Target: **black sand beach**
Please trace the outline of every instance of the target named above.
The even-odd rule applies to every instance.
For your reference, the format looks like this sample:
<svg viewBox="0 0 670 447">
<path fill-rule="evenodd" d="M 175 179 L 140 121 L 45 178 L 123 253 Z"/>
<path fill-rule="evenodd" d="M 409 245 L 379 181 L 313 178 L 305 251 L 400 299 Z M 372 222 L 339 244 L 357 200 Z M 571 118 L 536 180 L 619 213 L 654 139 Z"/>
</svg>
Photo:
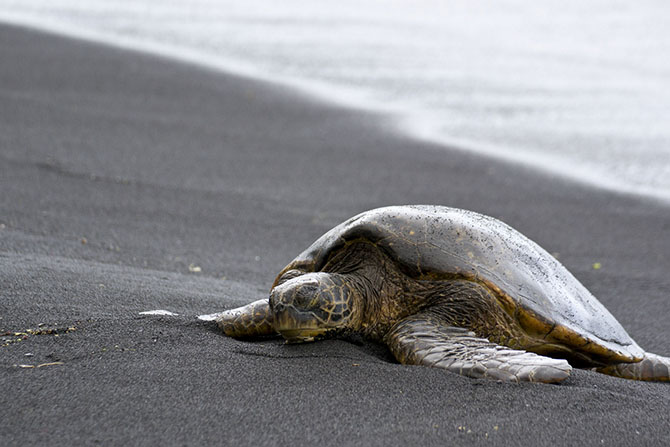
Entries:
<svg viewBox="0 0 670 447">
<path fill-rule="evenodd" d="M 279 339 L 250 343 L 226 338 L 194 316 L 228 309 L 265 296 L 277 272 L 321 234 L 343 220 L 366 209 L 393 204 L 426 203 L 468 208 L 502 219 L 553 253 L 599 298 L 643 348 L 669 356 L 670 318 L 670 206 L 642 199 L 613 194 L 465 152 L 412 141 L 388 129 L 381 117 L 330 107 L 283 88 L 144 55 L 9 26 L 0 26 L 0 335 L 0 380 L 0 444 L 5 445 L 464 445 L 667 445 L 670 438 L 670 384 L 632 382 L 577 369 L 563 385 L 509 384 L 472 380 L 435 369 L 397 365 L 383 347 L 339 340 L 287 347 Z M 165 308 L 179 316 L 141 316 L 139 312 Z"/>
</svg>

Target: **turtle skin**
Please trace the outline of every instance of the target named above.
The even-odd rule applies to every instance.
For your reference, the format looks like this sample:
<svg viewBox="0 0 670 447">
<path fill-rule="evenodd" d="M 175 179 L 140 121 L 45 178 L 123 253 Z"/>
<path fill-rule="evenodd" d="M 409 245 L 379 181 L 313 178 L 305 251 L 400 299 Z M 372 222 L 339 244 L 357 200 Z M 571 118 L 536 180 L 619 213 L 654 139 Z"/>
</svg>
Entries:
<svg viewBox="0 0 670 447">
<path fill-rule="evenodd" d="M 290 342 L 306 341 L 353 332 L 385 344 L 400 363 L 434 366 L 471 377 L 513 381 L 560 382 L 569 376 L 572 365 L 630 379 L 666 381 L 670 379 L 670 359 L 644 352 L 603 305 L 557 260 L 534 242 L 497 219 L 470 211 L 439 206 L 414 205 L 380 208 L 361 213 L 328 231 L 284 268 L 274 281 L 269 298 L 216 315 L 217 322 L 227 335 L 239 338 L 279 333 Z M 312 306 L 306 323 L 301 307 Z"/>
</svg>

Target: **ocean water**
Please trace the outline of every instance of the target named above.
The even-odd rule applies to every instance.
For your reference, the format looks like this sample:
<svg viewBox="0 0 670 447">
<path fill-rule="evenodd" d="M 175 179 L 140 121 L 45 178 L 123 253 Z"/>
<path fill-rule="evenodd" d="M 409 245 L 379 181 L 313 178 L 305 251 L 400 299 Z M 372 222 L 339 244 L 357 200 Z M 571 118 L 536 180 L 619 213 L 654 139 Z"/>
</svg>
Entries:
<svg viewBox="0 0 670 447">
<path fill-rule="evenodd" d="M 495 0 L 346 0 L 334 2 L 311 0 L 163 0 L 0 0 L 0 20 L 156 53 L 287 85 L 336 103 L 390 114 L 400 131 L 416 137 L 487 154 L 606 188 L 670 201 L 670 4 L 665 0 L 640 0 L 635 2 L 615 0 Z"/>
</svg>

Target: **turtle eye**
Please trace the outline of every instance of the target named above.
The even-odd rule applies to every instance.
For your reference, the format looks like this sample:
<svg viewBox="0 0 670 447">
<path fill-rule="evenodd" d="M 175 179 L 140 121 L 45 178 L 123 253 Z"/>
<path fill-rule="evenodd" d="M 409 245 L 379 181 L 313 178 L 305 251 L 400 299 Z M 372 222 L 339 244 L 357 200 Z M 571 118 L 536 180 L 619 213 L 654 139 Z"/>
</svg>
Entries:
<svg viewBox="0 0 670 447">
<path fill-rule="evenodd" d="M 315 305 L 314 300 L 315 296 L 319 293 L 318 284 L 314 283 L 307 283 L 298 288 L 295 293 L 293 297 L 293 303 L 294 307 L 302 309 L 307 309 L 312 307 Z"/>
</svg>

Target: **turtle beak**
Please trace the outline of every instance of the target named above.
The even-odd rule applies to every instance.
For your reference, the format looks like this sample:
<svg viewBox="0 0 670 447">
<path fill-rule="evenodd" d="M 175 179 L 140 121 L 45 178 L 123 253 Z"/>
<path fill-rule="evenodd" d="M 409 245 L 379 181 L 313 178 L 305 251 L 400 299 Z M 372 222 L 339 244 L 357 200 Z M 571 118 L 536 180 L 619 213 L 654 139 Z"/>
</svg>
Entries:
<svg viewBox="0 0 670 447">
<path fill-rule="evenodd" d="M 280 332 L 280 333 L 285 340 L 287 344 L 295 344 L 313 342 L 317 338 L 319 334 L 314 333 L 308 330 L 288 330 Z"/>
<path fill-rule="evenodd" d="M 281 309 L 274 308 L 274 320 L 275 330 L 280 333 L 289 344 L 310 342 L 325 334 L 326 329 L 318 327 L 318 321 L 311 313 L 297 311 L 291 307 L 277 306 Z"/>
</svg>

